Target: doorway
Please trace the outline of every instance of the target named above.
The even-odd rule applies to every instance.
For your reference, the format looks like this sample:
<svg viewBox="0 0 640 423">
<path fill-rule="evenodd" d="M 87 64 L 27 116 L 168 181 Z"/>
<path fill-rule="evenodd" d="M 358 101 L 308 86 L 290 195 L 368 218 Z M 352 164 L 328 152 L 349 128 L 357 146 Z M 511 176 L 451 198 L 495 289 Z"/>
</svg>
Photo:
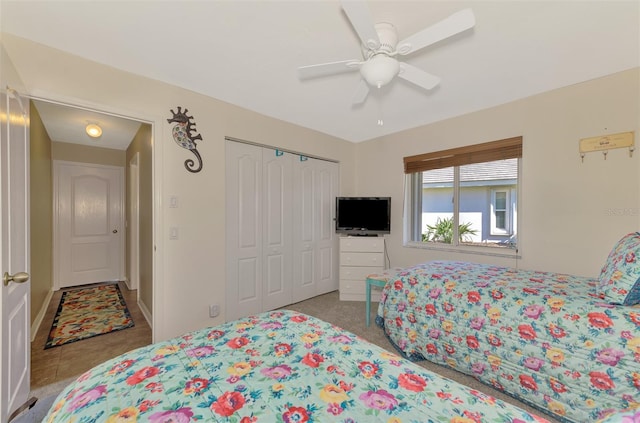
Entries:
<svg viewBox="0 0 640 423">
<path fill-rule="evenodd" d="M 141 314 L 151 328 L 154 297 L 154 273 L 153 236 L 154 230 L 153 195 L 153 122 L 115 115 L 45 99 L 38 98 L 31 101 L 32 119 L 31 144 L 33 148 L 31 162 L 33 172 L 51 176 L 55 160 L 79 163 L 88 166 L 119 167 L 122 173 L 123 223 L 120 228 L 109 228 L 110 232 L 117 229 L 122 238 L 121 265 L 121 290 L 133 290 L 133 305 L 141 310 Z M 50 304 L 57 300 L 54 281 L 53 268 L 53 256 L 48 262 L 40 260 L 34 264 L 40 274 L 38 281 L 45 286 L 34 286 L 37 295 L 32 296 L 32 308 L 38 315 L 32 322 L 32 342 L 40 326 L 50 329 L 51 321 L 44 320 Z M 44 180 L 40 175 L 40 181 L 32 180 L 33 195 L 43 198 L 48 197 L 48 211 L 41 207 L 31 210 L 31 220 L 34 221 L 34 214 L 43 213 L 53 215 L 53 180 Z M 107 144 L 110 134 L 119 133 L 122 142 L 122 132 L 118 132 L 124 127 L 133 127 L 130 138 L 125 136 L 123 145 L 116 147 Z M 104 132 L 98 139 L 89 139 L 84 131 L 89 123 L 99 124 Z M 73 134 L 59 136 L 56 127 L 69 128 L 75 122 L 81 125 L 76 138 L 71 138 Z M 140 214 L 146 218 L 141 223 L 138 217 L 133 224 L 129 219 Z M 52 249 L 53 242 L 43 243 L 42 249 Z M 55 229 L 51 226 L 47 229 L 52 234 Z M 51 187 L 50 192 L 44 192 L 47 186 Z M 47 228 L 40 228 L 39 236 Z M 41 256 L 37 250 L 31 254 Z M 37 168 L 48 168 L 48 172 Z M 147 342 L 152 342 L 152 335 Z M 131 248 L 137 244 L 139 248 Z M 129 192 L 135 188 L 135 193 Z"/>
</svg>

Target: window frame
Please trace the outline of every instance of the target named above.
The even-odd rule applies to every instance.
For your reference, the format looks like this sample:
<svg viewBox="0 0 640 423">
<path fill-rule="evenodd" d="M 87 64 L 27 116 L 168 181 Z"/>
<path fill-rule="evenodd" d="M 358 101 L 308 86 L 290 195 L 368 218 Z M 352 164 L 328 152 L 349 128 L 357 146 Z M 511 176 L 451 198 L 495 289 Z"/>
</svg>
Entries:
<svg viewBox="0 0 640 423">
<path fill-rule="evenodd" d="M 511 222 L 511 214 L 510 210 L 511 198 L 511 189 L 506 188 L 495 188 L 491 189 L 491 199 L 490 206 L 491 204 L 490 221 L 490 234 L 496 236 L 508 236 L 513 235 L 513 228 Z M 505 192 L 505 208 L 498 210 L 496 203 L 496 194 Z M 505 214 L 505 229 L 496 226 L 497 219 L 496 212 L 503 211 Z"/>
<path fill-rule="evenodd" d="M 519 206 L 521 202 L 522 148 L 522 136 L 508 139 L 454 149 L 408 157 L 404 157 L 405 167 L 405 186 L 403 224 L 403 246 L 413 248 L 474 254 L 514 258 L 521 258 L 521 249 L 519 245 L 522 241 L 519 225 L 522 212 Z M 458 227 L 460 216 L 460 200 L 459 196 L 460 184 L 460 165 L 454 165 L 453 198 L 453 209 L 454 223 L 452 244 L 446 244 L 434 242 L 422 242 L 422 170 L 411 169 L 411 161 L 415 164 L 421 159 L 432 160 L 440 155 L 449 159 L 448 154 L 471 150 L 481 153 L 484 146 L 493 147 L 502 142 L 507 142 L 513 144 L 513 141 L 520 142 L 519 151 L 513 156 L 504 158 L 517 158 L 517 183 L 515 188 L 496 188 L 497 191 L 505 191 L 507 195 L 506 211 L 507 223 L 507 233 L 493 233 L 495 222 L 494 208 L 495 202 L 494 194 L 492 189 L 490 220 L 490 235 L 509 236 L 518 235 L 518 241 L 513 248 L 498 248 L 491 246 L 469 245 L 459 241 Z M 510 199 L 514 194 L 517 199 L 516 210 L 511 210 Z M 489 162 L 503 159 L 499 157 L 493 157 L 488 160 L 475 161 L 475 163 Z M 518 213 L 518 220 L 512 213 Z"/>
</svg>

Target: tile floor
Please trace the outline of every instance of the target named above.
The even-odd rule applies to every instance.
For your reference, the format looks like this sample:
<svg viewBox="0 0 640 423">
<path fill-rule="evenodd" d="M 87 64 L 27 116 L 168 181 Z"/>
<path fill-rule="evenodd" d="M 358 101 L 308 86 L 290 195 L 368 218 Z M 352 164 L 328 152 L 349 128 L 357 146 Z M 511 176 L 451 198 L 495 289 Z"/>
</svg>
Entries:
<svg viewBox="0 0 640 423">
<path fill-rule="evenodd" d="M 135 324 L 133 327 L 45 350 L 44 346 L 62 295 L 62 290 L 54 292 L 47 311 L 34 340 L 31 344 L 31 386 L 32 390 L 80 375 L 94 366 L 120 354 L 151 343 L 152 337 L 151 329 L 137 305 L 137 291 L 130 291 L 123 282 L 119 286 Z"/>
</svg>

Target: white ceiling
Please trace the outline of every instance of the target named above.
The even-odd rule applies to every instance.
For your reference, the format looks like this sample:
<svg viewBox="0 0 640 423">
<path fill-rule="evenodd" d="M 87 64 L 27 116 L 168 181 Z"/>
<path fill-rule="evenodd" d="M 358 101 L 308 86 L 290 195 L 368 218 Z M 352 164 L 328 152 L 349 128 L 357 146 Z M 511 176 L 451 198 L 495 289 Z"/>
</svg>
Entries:
<svg viewBox="0 0 640 423">
<path fill-rule="evenodd" d="M 297 67 L 312 64 L 361 58 L 359 40 L 337 0 L 291 1 L 274 0 L 252 1 L 13 1 L 1 0 L 2 31 L 60 49 L 114 67 L 192 90 L 257 112 L 354 142 L 358 142 L 478 110 L 634 67 L 640 66 L 640 1 L 372 1 L 368 3 L 374 20 L 394 23 L 401 40 L 463 8 L 471 8 L 477 18 L 474 28 L 401 59 L 443 79 L 438 87 L 428 93 L 398 78 L 378 92 L 373 90 L 363 107 L 352 107 L 351 102 L 360 76 L 356 72 L 303 81 L 298 80 Z M 379 116 L 384 119 L 383 127 L 375 124 Z"/>
</svg>

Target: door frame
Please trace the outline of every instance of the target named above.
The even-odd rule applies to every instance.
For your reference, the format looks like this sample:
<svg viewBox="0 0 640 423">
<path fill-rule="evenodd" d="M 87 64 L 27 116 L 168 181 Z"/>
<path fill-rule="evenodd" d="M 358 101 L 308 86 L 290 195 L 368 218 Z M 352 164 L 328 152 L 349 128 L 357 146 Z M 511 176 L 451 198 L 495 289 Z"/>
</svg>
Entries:
<svg viewBox="0 0 640 423">
<path fill-rule="evenodd" d="M 59 206 L 60 196 L 59 187 L 61 166 L 71 166 L 87 168 L 93 168 L 109 170 L 114 170 L 118 172 L 120 181 L 119 186 L 120 193 L 119 197 L 120 205 L 120 209 L 118 213 L 118 221 L 115 227 L 122 231 L 125 226 L 125 186 L 125 168 L 120 166 L 104 165 L 100 164 L 59 160 L 52 160 L 53 185 L 53 273 L 53 289 L 58 291 L 61 287 L 61 261 L 63 257 L 60 247 L 64 237 L 60 230 L 60 222 L 61 216 L 59 212 Z M 117 280 L 123 280 L 125 273 L 126 247 L 125 238 L 121 233 L 118 243 L 119 255 L 118 272 Z"/>
<path fill-rule="evenodd" d="M 140 197 L 139 188 L 139 152 L 136 152 L 128 164 L 129 168 L 129 176 L 128 180 L 129 190 L 129 207 L 124 206 L 128 215 L 126 233 L 128 237 L 128 243 L 127 254 L 129 258 L 129 277 L 126 281 L 129 289 L 137 290 L 137 299 L 139 300 L 140 296 L 139 285 L 139 204 Z"/>
<path fill-rule="evenodd" d="M 152 299 L 151 321 L 149 321 L 152 331 L 152 342 L 156 342 L 160 339 L 165 339 L 164 333 L 167 325 L 159 315 L 159 311 L 165 301 L 163 258 L 165 247 L 165 243 L 162 234 L 164 218 L 164 211 L 162 207 L 163 177 L 163 151 L 159 143 L 162 137 L 162 128 L 166 120 L 166 116 L 133 112 L 124 108 L 89 102 L 75 97 L 66 97 L 59 94 L 39 90 L 37 94 L 25 95 L 26 98 L 68 107 L 83 109 L 89 111 L 137 121 L 151 126 L 152 205 L 152 243 L 153 247 L 152 262 L 152 284 L 153 288 Z"/>
</svg>

